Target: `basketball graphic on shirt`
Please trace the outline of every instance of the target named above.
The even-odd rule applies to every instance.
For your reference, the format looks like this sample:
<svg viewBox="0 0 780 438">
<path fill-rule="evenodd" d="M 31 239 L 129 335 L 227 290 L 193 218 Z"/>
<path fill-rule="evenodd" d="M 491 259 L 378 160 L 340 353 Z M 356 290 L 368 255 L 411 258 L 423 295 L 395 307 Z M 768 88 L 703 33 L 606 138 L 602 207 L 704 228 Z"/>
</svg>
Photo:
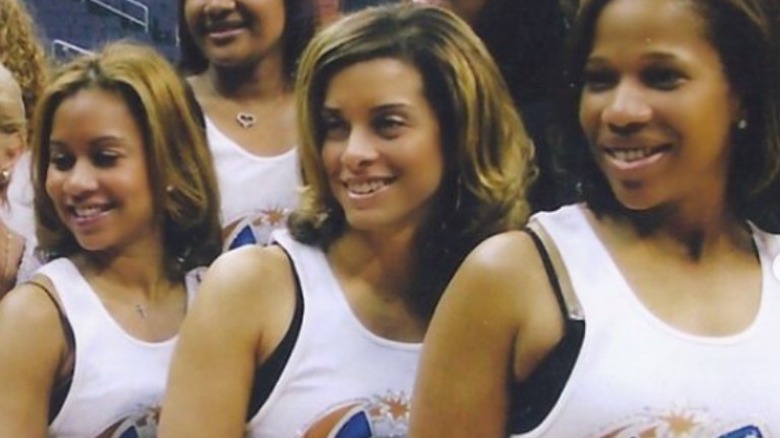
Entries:
<svg viewBox="0 0 780 438">
<path fill-rule="evenodd" d="M 383 396 L 376 396 L 369 399 L 359 399 L 342 403 L 331 408 L 308 427 L 300 436 L 304 438 L 369 438 L 373 437 L 394 438 L 399 438 L 407 436 L 409 415 L 409 397 L 403 393 L 389 393 Z"/>
<path fill-rule="evenodd" d="M 95 438 L 155 438 L 157 435 L 157 429 L 160 413 L 159 408 L 155 408 L 150 410 L 127 417 L 115 423 Z"/>
<path fill-rule="evenodd" d="M 622 421 L 591 437 L 596 438 L 634 438 L 638 437 L 659 438 L 695 437 L 730 438 L 770 438 L 764 434 L 761 427 L 749 421 L 725 424 L 712 418 L 706 411 L 696 410 L 676 409 L 665 413 L 655 413 L 647 412 Z"/>
<path fill-rule="evenodd" d="M 282 228 L 286 225 L 286 221 L 290 211 L 283 208 L 270 208 L 250 213 L 243 217 L 223 225 L 223 234 L 225 250 L 234 249 L 246 245 L 267 245 L 271 240 L 271 234 L 274 230 Z"/>
</svg>

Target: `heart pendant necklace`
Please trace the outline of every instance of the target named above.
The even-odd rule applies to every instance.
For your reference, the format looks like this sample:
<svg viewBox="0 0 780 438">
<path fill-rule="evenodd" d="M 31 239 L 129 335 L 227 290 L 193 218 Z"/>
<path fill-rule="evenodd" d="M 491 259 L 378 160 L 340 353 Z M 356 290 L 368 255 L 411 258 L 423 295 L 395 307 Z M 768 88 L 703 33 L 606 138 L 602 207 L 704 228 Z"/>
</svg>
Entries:
<svg viewBox="0 0 780 438">
<path fill-rule="evenodd" d="M 257 117 L 253 113 L 243 112 L 238 112 L 236 115 L 236 120 L 239 125 L 244 129 L 248 129 L 253 127 L 257 122 Z"/>
</svg>

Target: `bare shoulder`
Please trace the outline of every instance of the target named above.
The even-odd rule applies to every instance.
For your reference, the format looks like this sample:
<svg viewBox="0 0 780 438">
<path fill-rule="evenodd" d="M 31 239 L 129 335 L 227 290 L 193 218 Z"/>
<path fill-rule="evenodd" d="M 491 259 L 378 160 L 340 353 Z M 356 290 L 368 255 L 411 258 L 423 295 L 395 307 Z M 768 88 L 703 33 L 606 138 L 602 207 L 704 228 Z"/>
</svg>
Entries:
<svg viewBox="0 0 780 438">
<path fill-rule="evenodd" d="M 257 339 L 280 330 L 292 314 L 295 302 L 293 269 L 287 256 L 282 249 L 276 246 L 249 246 L 236 249 L 223 254 L 213 263 L 204 276 L 193 307 L 188 314 L 183 330 L 187 331 L 192 326 L 199 326 L 216 335 L 222 331 L 226 337 L 243 334 L 247 339 Z"/>
<path fill-rule="evenodd" d="M 26 372 L 39 372 L 50 378 L 67 348 L 58 308 L 41 287 L 30 283 L 24 283 L 11 290 L 0 302 L 0 361 L 7 367 L 18 366 Z"/>
<path fill-rule="evenodd" d="M 541 258 L 533 241 L 527 233 L 519 231 L 510 231 L 495 235 L 481 242 L 465 259 L 458 272 L 461 277 L 466 277 L 477 285 L 483 285 L 487 290 L 508 294 L 512 297 L 527 300 L 532 294 L 547 293 L 547 278 Z"/>
<path fill-rule="evenodd" d="M 276 246 L 261 247 L 257 246 L 247 246 L 230 251 L 219 256 L 207 271 L 201 286 L 200 295 L 214 295 L 223 299 L 234 300 L 257 300 L 260 295 L 287 285 L 292 286 L 292 269 L 288 258 L 282 249 Z"/>
<path fill-rule="evenodd" d="M 454 324 L 459 319 L 468 318 L 478 321 L 487 321 L 501 331 L 510 334 L 515 341 L 514 351 L 515 377 L 521 381 L 557 343 L 563 334 L 563 317 L 551 283 L 535 243 L 527 233 L 519 231 L 510 231 L 488 238 L 475 248 L 463 263 L 450 284 L 442 299 L 442 311 L 451 313 Z"/>
<path fill-rule="evenodd" d="M 26 334 L 33 335 L 42 328 L 47 330 L 50 338 L 52 328 L 56 329 L 59 325 L 59 312 L 54 303 L 40 286 L 32 283 L 23 283 L 12 290 L 0 300 L 0 331 L 12 326 L 16 332 L 26 333 L 27 327 L 33 331 Z M 40 276 L 35 279 L 40 283 L 46 285 L 50 291 L 54 290 L 47 278 Z M 57 299 L 55 294 L 52 298 Z"/>
</svg>

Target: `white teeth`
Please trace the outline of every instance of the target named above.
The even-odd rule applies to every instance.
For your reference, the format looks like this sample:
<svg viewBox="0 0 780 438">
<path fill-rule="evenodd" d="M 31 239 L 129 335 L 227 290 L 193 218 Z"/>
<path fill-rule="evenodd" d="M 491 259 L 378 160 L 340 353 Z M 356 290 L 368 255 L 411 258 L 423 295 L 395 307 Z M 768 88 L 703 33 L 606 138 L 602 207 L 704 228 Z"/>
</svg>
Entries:
<svg viewBox="0 0 780 438">
<path fill-rule="evenodd" d="M 87 218 L 98 215 L 102 212 L 102 209 L 97 207 L 83 207 L 79 208 L 74 208 L 73 210 L 76 216 L 80 218 Z"/>
<path fill-rule="evenodd" d="M 610 155 L 618 160 L 626 162 L 632 162 L 646 158 L 654 154 L 658 150 L 651 148 L 639 148 L 635 149 L 629 149 L 609 150 L 608 152 Z"/>
<path fill-rule="evenodd" d="M 375 192 L 386 185 L 385 181 L 377 180 L 372 181 L 358 182 L 348 182 L 346 185 L 348 191 L 355 194 L 360 195 L 367 195 Z"/>
</svg>

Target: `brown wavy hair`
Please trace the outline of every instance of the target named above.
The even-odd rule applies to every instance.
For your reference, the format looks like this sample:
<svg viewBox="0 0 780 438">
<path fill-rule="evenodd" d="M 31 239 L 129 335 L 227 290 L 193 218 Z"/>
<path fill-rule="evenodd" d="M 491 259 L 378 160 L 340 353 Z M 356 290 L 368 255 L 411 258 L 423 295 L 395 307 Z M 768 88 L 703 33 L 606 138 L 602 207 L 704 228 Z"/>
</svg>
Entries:
<svg viewBox="0 0 780 438">
<path fill-rule="evenodd" d="M 64 223 L 60 220 L 45 187 L 50 158 L 49 140 L 55 113 L 63 101 L 86 89 L 99 89 L 115 93 L 124 99 L 140 127 L 143 135 L 147 169 L 159 223 L 162 228 L 166 274 L 173 280 L 181 279 L 186 272 L 195 267 L 209 265 L 221 252 L 222 244 L 217 183 L 204 131 L 197 121 L 195 100 L 189 88 L 171 64 L 153 49 L 142 45 L 122 41 L 109 44 L 94 54 L 83 55 L 62 66 L 54 75 L 52 82 L 42 95 L 34 117 L 32 143 L 33 181 L 39 248 L 47 258 L 85 253 Z"/>
<path fill-rule="evenodd" d="M 451 12 L 436 7 L 404 4 L 369 8 L 347 16 L 325 28 L 313 40 L 301 58 L 296 87 L 299 145 L 304 183 L 301 206 L 290 218 L 290 230 L 299 241 L 325 247 L 344 232 L 346 226 L 344 212 L 331 191 L 321 154 L 325 129 L 320 116 L 324 98 L 331 78 L 346 67 L 364 61 L 380 58 L 399 59 L 421 72 L 425 96 L 435 110 L 441 129 L 445 174 L 434 200 L 433 213 L 416 233 L 411 266 L 417 267 L 409 297 L 412 307 L 425 319 L 431 314 L 443 289 L 466 254 L 480 241 L 491 234 L 522 226 L 530 213 L 526 193 L 537 172 L 533 163 L 533 146 L 516 111 L 503 78 L 485 47 L 467 24 Z"/>
</svg>

